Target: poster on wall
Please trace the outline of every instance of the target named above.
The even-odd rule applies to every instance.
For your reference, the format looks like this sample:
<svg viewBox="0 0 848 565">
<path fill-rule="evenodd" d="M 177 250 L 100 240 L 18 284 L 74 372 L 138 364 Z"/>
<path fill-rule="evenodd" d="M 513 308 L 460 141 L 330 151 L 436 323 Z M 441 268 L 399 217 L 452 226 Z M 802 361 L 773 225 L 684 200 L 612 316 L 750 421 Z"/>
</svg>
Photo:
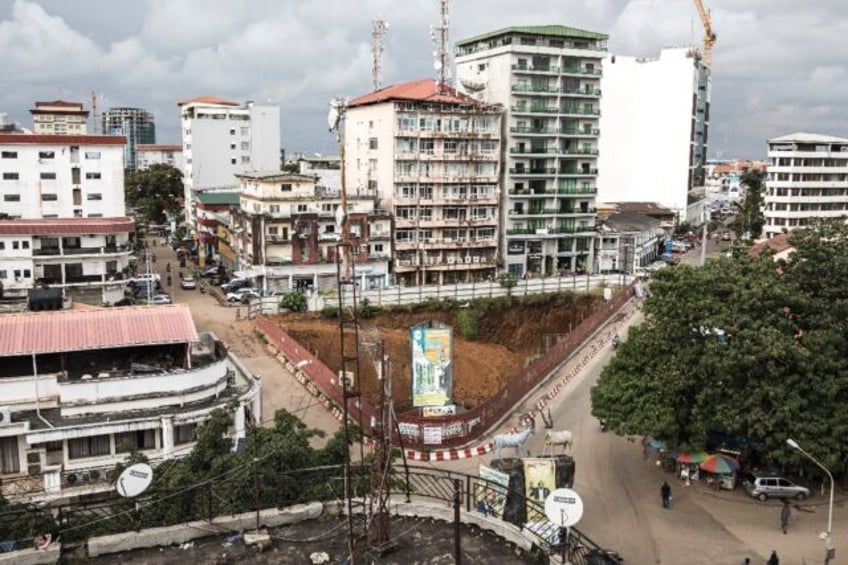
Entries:
<svg viewBox="0 0 848 565">
<path fill-rule="evenodd" d="M 556 488 L 554 460 L 550 458 L 524 458 L 525 494 L 528 501 L 527 508 L 527 521 L 547 520 L 543 511 L 545 499 Z M 533 504 L 529 502 L 534 501 L 538 504 Z"/>
<path fill-rule="evenodd" d="M 506 502 L 506 498 L 509 481 L 509 475 L 483 464 L 479 464 L 478 475 L 483 481 L 475 485 L 474 494 L 474 501 L 476 510 L 485 516 L 499 518 L 503 517 Z"/>
<path fill-rule="evenodd" d="M 412 398 L 414 407 L 441 406 L 452 404 L 453 352 L 453 329 L 448 326 L 437 325 L 430 323 L 415 326 L 410 329 L 412 382 Z"/>
</svg>

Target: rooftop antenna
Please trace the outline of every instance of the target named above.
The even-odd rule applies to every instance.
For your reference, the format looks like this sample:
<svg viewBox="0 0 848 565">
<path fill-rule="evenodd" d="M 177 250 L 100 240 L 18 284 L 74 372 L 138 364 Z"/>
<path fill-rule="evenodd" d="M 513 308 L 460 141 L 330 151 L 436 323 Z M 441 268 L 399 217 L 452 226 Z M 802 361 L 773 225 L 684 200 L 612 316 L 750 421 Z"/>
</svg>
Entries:
<svg viewBox="0 0 848 565">
<path fill-rule="evenodd" d="M 452 86 L 452 78 L 450 69 L 451 63 L 449 49 L 449 8 L 450 0 L 439 0 L 440 8 L 440 22 L 438 26 L 431 26 L 430 33 L 431 39 L 434 44 L 434 68 L 437 73 L 437 90 L 442 95 L 446 86 Z"/>
<path fill-rule="evenodd" d="M 97 113 L 97 94 L 95 90 L 91 90 L 90 95 L 90 100 L 92 111 L 92 134 L 98 134 L 99 130 L 98 118 Z"/>
<path fill-rule="evenodd" d="M 375 91 L 381 89 L 381 60 L 384 47 L 383 37 L 389 28 L 389 23 L 380 19 L 376 19 L 372 21 L 372 41 L 371 45 L 372 53 L 372 73 L 373 87 Z"/>
</svg>

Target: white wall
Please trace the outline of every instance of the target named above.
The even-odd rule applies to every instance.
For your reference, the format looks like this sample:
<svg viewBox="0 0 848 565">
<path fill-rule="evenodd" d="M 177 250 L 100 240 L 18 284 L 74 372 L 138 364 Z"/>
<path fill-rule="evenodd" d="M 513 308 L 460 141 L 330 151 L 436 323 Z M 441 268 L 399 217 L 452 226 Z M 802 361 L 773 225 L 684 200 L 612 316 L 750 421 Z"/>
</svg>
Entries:
<svg viewBox="0 0 848 565">
<path fill-rule="evenodd" d="M 692 102 L 697 87 L 697 71 L 694 58 L 687 57 L 688 48 L 663 49 L 658 59 L 641 62 L 634 57 L 608 56 L 603 63 L 599 151 L 598 202 L 634 201 L 656 202 L 675 211 L 684 219 L 687 209 Z"/>
</svg>

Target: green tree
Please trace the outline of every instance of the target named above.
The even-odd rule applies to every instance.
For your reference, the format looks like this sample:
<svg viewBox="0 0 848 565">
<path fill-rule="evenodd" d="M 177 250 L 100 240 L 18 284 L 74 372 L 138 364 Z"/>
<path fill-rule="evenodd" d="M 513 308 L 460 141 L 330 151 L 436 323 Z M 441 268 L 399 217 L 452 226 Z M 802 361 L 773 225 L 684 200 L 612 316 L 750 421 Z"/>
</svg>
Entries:
<svg viewBox="0 0 848 565">
<path fill-rule="evenodd" d="M 741 183 L 747 187 L 746 193 L 737 215 L 729 227 L 735 232 L 737 239 L 742 238 L 744 234 L 749 234 L 752 239 L 760 239 L 765 221 L 763 210 L 764 206 L 763 189 L 763 173 L 757 169 L 749 169 L 741 176 Z"/>
<path fill-rule="evenodd" d="M 798 248 L 788 261 L 776 264 L 770 254 L 754 257 L 744 254 L 708 262 L 703 268 L 682 266 L 657 272 L 651 285 L 651 296 L 644 301 L 645 323 L 633 329 L 592 390 L 592 412 L 619 434 L 659 435 L 682 447 L 703 448 L 709 428 L 723 429 L 753 439 L 759 452 L 774 462 L 804 464 L 784 443 L 791 436 L 836 470 L 848 459 L 848 448 L 842 440 L 848 432 L 848 412 L 843 409 L 848 384 L 848 292 L 842 283 L 848 275 L 848 227 L 832 224 L 797 233 Z"/>
<path fill-rule="evenodd" d="M 155 164 L 146 170 L 128 171 L 125 176 L 125 192 L 128 205 L 141 211 L 151 222 L 162 223 L 166 221 L 168 215 L 178 213 L 182 208 L 183 194 L 183 178 L 181 170 L 166 164 Z"/>
</svg>

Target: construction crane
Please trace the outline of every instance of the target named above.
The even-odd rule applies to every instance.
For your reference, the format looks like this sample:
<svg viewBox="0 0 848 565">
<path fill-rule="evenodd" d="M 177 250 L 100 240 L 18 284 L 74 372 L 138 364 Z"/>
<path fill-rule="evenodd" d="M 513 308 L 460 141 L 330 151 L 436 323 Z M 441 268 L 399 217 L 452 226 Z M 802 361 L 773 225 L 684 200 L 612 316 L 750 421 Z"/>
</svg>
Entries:
<svg viewBox="0 0 848 565">
<path fill-rule="evenodd" d="M 712 50 L 717 38 L 717 37 L 713 29 L 711 17 L 702 0 L 694 0 L 697 8 L 704 28 L 703 49 L 702 55 L 705 64 L 710 68 L 712 64 Z"/>
</svg>

